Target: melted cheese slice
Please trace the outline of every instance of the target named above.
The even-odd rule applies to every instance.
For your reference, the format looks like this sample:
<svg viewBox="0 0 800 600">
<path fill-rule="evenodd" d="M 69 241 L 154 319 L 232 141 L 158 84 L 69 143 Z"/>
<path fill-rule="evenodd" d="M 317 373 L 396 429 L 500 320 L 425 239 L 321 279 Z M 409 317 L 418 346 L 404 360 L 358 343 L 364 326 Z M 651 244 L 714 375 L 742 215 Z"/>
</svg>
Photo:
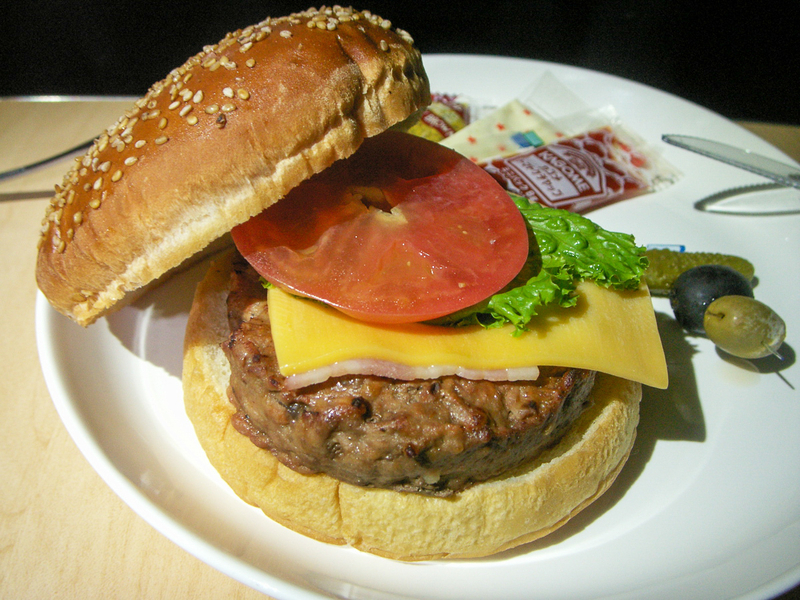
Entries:
<svg viewBox="0 0 800 600">
<path fill-rule="evenodd" d="M 650 297 L 646 287 L 636 291 L 611 291 L 591 283 L 581 283 L 578 287 L 579 300 L 576 308 L 543 310 L 530 326 L 530 330 L 517 337 L 512 336 L 513 326 L 485 329 L 479 326 L 458 328 L 439 327 L 422 324 L 378 325 L 358 321 L 320 303 L 295 297 L 275 288 L 270 289 L 268 300 L 272 332 L 281 373 L 290 377 L 317 370 L 323 371 L 336 364 L 356 365 L 360 362 L 376 361 L 424 369 L 436 365 L 449 365 L 462 371 L 489 372 L 522 370 L 539 366 L 561 366 L 595 370 L 662 389 L 667 387 L 667 369 Z"/>
</svg>

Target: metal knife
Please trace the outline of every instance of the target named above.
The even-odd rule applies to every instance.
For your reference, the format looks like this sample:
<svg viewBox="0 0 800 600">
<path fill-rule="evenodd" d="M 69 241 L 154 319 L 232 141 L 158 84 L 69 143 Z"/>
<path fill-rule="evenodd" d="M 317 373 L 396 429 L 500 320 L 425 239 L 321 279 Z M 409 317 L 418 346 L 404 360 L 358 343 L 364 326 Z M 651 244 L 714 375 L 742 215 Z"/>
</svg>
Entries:
<svg viewBox="0 0 800 600">
<path fill-rule="evenodd" d="M 780 162 L 747 150 L 738 148 L 719 142 L 691 136 L 668 134 L 664 134 L 661 139 L 668 143 L 700 154 L 757 174 L 766 177 L 783 185 L 800 189 L 800 168 Z"/>
</svg>

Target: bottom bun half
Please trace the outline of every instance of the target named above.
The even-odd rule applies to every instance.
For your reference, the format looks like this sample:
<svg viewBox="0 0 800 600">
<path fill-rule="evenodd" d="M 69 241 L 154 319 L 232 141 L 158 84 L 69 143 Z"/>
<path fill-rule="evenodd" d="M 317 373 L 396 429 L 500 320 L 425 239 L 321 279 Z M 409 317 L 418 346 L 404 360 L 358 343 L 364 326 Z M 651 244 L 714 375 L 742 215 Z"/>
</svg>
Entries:
<svg viewBox="0 0 800 600">
<path fill-rule="evenodd" d="M 641 394 L 640 384 L 599 374 L 591 396 L 591 404 L 557 445 L 544 453 L 530 464 L 446 498 L 353 486 L 324 475 L 301 475 L 284 466 L 269 451 L 258 448 L 231 426 L 234 409 L 226 394 L 231 370 L 220 345 L 228 336 L 226 300 L 232 253 L 216 260 L 197 289 L 185 337 L 183 382 L 186 410 L 210 462 L 236 494 L 280 524 L 305 535 L 327 543 L 348 544 L 360 550 L 399 560 L 479 557 L 493 554 L 542 537 L 558 528 L 602 494 L 611 485 L 624 464 L 635 440 Z"/>
</svg>

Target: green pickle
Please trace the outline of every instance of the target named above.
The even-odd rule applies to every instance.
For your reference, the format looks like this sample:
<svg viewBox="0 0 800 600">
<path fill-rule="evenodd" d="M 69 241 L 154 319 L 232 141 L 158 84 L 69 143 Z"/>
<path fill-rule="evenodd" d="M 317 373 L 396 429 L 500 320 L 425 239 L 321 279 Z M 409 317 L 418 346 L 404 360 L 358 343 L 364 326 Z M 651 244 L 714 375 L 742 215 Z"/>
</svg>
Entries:
<svg viewBox="0 0 800 600">
<path fill-rule="evenodd" d="M 730 267 L 739 272 L 751 282 L 755 273 L 754 266 L 747 260 L 737 256 L 706 252 L 679 252 L 667 249 L 648 249 L 645 254 L 650 264 L 645 272 L 645 278 L 651 293 L 655 295 L 667 295 L 678 275 L 692 268 L 703 265 L 722 265 Z"/>
</svg>

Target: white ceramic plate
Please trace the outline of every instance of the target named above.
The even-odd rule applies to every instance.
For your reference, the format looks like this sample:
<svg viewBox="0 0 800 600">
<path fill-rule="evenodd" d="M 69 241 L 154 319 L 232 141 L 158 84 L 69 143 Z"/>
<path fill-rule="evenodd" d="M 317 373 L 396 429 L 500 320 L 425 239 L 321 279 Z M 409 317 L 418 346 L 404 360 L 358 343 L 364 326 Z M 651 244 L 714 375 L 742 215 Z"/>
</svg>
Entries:
<svg viewBox="0 0 800 600">
<path fill-rule="evenodd" d="M 37 307 L 37 337 L 46 381 L 62 420 L 87 459 L 116 493 L 154 527 L 189 552 L 232 577 L 277 598 L 445 599 L 528 598 L 766 598 L 800 582 L 800 371 L 789 346 L 789 366 L 777 372 L 761 372 L 723 360 L 707 340 L 683 336 L 673 323 L 667 301 L 655 300 L 672 379 L 669 391 L 645 390 L 637 445 L 622 475 L 606 495 L 553 536 L 491 558 L 405 564 L 314 541 L 282 528 L 236 498 L 206 461 L 183 410 L 180 377 L 183 331 L 194 283 L 202 276 L 200 267 L 177 276 L 133 305 L 84 330 L 55 313 L 40 295 Z M 548 71 L 591 107 L 612 104 L 627 125 L 662 151 L 684 176 L 669 189 L 608 207 L 591 214 L 604 227 L 634 233 L 641 244 L 679 243 L 691 250 L 709 250 L 745 255 L 755 264 L 758 277 L 757 297 L 777 310 L 787 321 L 790 344 L 798 345 L 800 281 L 800 216 L 736 216 L 705 213 L 693 209 L 695 200 L 728 187 L 761 181 L 755 176 L 659 142 L 662 132 L 699 135 L 750 148 L 784 161 L 790 160 L 759 139 L 712 112 L 662 92 L 629 81 L 575 68 L 532 61 L 460 55 L 427 57 L 426 64 L 435 91 L 464 93 L 491 104 L 503 104 Z"/>
</svg>

